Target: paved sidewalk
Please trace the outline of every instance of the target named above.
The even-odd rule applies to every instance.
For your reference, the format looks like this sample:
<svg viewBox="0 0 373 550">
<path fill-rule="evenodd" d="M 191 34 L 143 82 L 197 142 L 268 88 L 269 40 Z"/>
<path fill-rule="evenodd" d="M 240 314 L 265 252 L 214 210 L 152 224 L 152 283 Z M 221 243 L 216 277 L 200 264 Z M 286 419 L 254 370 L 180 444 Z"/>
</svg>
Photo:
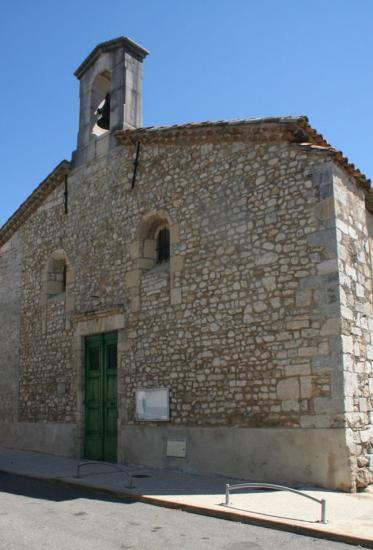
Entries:
<svg viewBox="0 0 373 550">
<path fill-rule="evenodd" d="M 350 494 L 311 488 L 301 489 L 307 494 L 327 501 L 327 524 L 320 523 L 320 504 L 288 492 L 264 490 L 237 492 L 231 494 L 229 506 L 225 506 L 225 483 L 235 484 L 241 481 L 220 476 L 188 474 L 172 470 L 153 469 L 135 465 L 90 464 L 81 468 L 81 478 L 77 478 L 77 470 L 78 460 L 38 453 L 0 448 L 0 471 L 59 482 L 79 485 L 104 491 L 119 497 L 127 497 L 162 506 L 182 509 L 187 511 L 289 531 L 373 548 L 373 493 Z M 132 484 L 128 476 L 129 471 L 132 475 Z"/>
</svg>

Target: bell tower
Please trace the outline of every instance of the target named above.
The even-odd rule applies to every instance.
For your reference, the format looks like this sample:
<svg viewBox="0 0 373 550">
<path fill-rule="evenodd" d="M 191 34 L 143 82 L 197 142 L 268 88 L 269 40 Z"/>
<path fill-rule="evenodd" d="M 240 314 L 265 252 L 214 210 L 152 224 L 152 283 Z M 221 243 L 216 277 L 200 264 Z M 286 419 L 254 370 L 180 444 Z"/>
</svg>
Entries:
<svg viewBox="0 0 373 550">
<path fill-rule="evenodd" d="M 73 155 L 73 165 L 77 166 L 103 154 L 116 145 L 116 141 L 113 132 L 119 129 L 142 127 L 142 93 L 143 61 L 149 52 L 125 36 L 114 39 L 97 45 L 74 73 L 80 82 L 80 116 L 77 148 Z"/>
</svg>

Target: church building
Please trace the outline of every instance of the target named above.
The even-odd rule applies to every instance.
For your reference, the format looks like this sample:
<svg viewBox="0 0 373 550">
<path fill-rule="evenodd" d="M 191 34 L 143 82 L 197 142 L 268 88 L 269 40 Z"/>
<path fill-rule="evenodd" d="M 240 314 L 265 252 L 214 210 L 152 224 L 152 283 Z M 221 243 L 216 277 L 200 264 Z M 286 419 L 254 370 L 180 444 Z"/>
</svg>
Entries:
<svg viewBox="0 0 373 550">
<path fill-rule="evenodd" d="M 74 73 L 80 83 L 80 116 L 77 146 L 70 161 L 64 160 L 37 187 L 0 230 L 0 442 L 2 446 L 104 461 L 227 475 L 257 481 L 310 484 L 351 491 L 373 484 L 373 197 L 369 180 L 311 126 L 304 115 L 146 127 L 142 124 L 142 75 L 146 50 L 128 38 L 122 37 L 97 45 Z"/>
</svg>

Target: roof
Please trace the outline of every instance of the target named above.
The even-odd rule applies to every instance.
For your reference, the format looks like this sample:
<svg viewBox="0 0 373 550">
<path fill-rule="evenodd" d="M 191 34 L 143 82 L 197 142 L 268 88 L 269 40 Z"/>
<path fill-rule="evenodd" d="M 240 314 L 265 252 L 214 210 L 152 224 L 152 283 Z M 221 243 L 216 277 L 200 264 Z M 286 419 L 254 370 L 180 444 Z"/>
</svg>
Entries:
<svg viewBox="0 0 373 550">
<path fill-rule="evenodd" d="M 134 129 L 118 130 L 115 134 L 120 143 L 126 144 L 144 140 L 171 139 L 178 137 L 185 139 L 189 135 L 197 138 L 202 135 L 223 134 L 228 130 L 237 133 L 251 129 L 256 132 L 276 127 L 282 129 L 291 143 L 303 149 L 326 155 L 347 172 L 365 191 L 366 205 L 369 211 L 373 213 L 373 193 L 370 180 L 345 157 L 342 152 L 338 151 L 329 145 L 323 136 L 310 126 L 308 118 L 304 116 L 285 116 L 213 122 L 209 121 L 183 124 L 170 126 L 150 127 Z M 32 214 L 52 191 L 62 183 L 71 170 L 71 163 L 64 159 L 40 184 L 0 229 L 0 248 Z"/>
<path fill-rule="evenodd" d="M 78 67 L 74 73 L 74 74 L 79 80 L 83 75 L 95 62 L 102 54 L 106 53 L 119 48 L 123 48 L 130 53 L 141 62 L 150 53 L 128 37 L 121 36 L 117 38 L 98 44 Z"/>
<path fill-rule="evenodd" d="M 62 160 L 56 167 L 38 186 L 20 206 L 15 212 L 0 229 L 0 247 L 2 247 L 13 235 L 18 229 L 31 215 L 44 201 L 47 196 L 62 183 L 70 171 L 70 162 L 66 160 Z"/>
</svg>

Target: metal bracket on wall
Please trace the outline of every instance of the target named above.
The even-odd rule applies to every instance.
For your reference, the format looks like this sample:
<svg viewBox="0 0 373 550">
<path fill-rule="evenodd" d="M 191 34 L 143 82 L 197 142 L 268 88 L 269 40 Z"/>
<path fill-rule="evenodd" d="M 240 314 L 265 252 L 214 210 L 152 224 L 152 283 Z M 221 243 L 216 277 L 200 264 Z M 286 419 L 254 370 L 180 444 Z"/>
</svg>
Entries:
<svg viewBox="0 0 373 550">
<path fill-rule="evenodd" d="M 134 188 L 136 179 L 137 171 L 139 160 L 140 149 L 141 143 L 140 141 L 137 142 L 136 153 L 134 163 L 134 168 L 131 186 L 131 190 L 132 189 Z"/>
<path fill-rule="evenodd" d="M 66 215 L 68 212 L 68 180 L 67 175 L 65 175 L 64 182 L 64 211 Z"/>
</svg>

